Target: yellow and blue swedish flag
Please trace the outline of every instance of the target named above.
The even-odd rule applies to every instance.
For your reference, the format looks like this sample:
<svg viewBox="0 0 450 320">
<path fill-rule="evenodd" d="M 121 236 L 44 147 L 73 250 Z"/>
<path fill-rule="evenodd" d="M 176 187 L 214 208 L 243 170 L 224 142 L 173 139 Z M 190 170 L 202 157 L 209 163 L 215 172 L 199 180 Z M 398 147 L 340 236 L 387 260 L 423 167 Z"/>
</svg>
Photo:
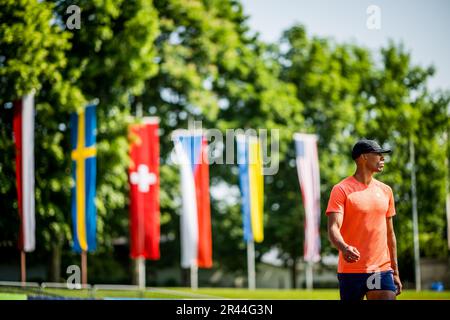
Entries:
<svg viewBox="0 0 450 320">
<path fill-rule="evenodd" d="M 83 111 L 76 113 L 72 113 L 70 121 L 71 128 L 72 164 L 72 176 L 75 182 L 72 192 L 72 211 L 73 233 L 73 247 L 74 251 L 80 253 L 83 251 L 94 251 L 96 247 L 96 209 L 94 201 L 96 194 L 96 109 L 94 105 L 89 105 Z"/>
</svg>

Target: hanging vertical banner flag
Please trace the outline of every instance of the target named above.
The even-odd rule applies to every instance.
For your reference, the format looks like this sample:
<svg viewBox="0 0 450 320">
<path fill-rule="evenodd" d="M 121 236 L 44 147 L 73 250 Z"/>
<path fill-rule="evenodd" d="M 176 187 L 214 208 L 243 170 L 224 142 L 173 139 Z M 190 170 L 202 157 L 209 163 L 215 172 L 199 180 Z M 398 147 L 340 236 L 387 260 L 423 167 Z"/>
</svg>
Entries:
<svg viewBox="0 0 450 320">
<path fill-rule="evenodd" d="M 264 184 L 262 160 L 260 144 L 257 137 L 239 135 L 237 138 L 237 152 L 239 171 L 239 175 L 240 187 L 242 195 L 242 209 L 243 219 L 244 239 L 247 243 L 250 239 L 256 242 L 262 242 L 264 238 L 263 225 L 263 204 Z"/>
<path fill-rule="evenodd" d="M 202 133 L 195 133 L 180 131 L 176 131 L 173 136 L 177 161 L 180 166 L 181 180 L 182 203 L 181 226 L 181 264 L 183 268 L 188 268 L 196 265 L 201 268 L 208 268 L 212 267 L 212 245 L 209 188 L 209 168 L 207 148 L 207 142 Z"/>
<path fill-rule="evenodd" d="M 30 94 L 14 102 L 13 132 L 15 141 L 16 157 L 16 176 L 18 199 L 18 206 L 21 223 L 19 234 L 19 249 L 25 252 L 30 252 L 35 250 L 35 204 L 34 143 L 34 94 Z"/>
<path fill-rule="evenodd" d="M 156 117 L 145 117 L 142 124 L 135 124 L 130 127 L 130 138 L 131 142 L 130 151 L 130 159 L 131 161 L 129 171 L 130 195 L 130 253 L 132 258 L 138 258 L 142 257 L 147 259 L 156 260 L 160 259 L 159 241 L 160 243 L 160 216 L 159 193 L 159 144 L 158 127 L 159 119 Z"/>
<path fill-rule="evenodd" d="M 317 136 L 313 134 L 307 134 L 295 133 L 294 137 L 296 153 L 296 161 L 299 180 L 305 213 L 305 222 L 304 260 L 308 262 L 316 262 L 320 260 L 320 235 L 319 231 L 320 225 L 320 175 L 317 145 Z"/>
<path fill-rule="evenodd" d="M 72 189 L 72 211 L 73 233 L 73 250 L 78 253 L 85 251 L 93 252 L 96 248 L 96 207 L 94 201 L 96 193 L 96 109 L 95 105 L 89 105 L 83 111 L 71 114 L 70 122 L 71 130 L 71 141 L 72 151 L 71 155 L 72 161 L 72 176 L 75 183 Z"/>
<path fill-rule="evenodd" d="M 446 207 L 447 225 L 447 234 L 448 244 L 448 248 L 450 251 L 450 193 L 448 193 L 446 199 Z"/>
</svg>

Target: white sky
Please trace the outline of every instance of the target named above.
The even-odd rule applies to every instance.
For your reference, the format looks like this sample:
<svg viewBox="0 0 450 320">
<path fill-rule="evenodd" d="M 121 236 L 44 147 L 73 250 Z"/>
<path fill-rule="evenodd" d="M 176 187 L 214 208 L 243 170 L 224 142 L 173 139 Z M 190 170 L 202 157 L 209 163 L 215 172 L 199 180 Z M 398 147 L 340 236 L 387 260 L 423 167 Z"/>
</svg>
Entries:
<svg viewBox="0 0 450 320">
<path fill-rule="evenodd" d="M 308 34 L 331 37 L 338 41 L 355 42 L 372 49 L 376 49 L 387 45 L 389 39 L 403 43 L 406 49 L 412 53 L 413 62 L 423 66 L 434 65 L 437 71 L 429 83 L 432 89 L 450 89 L 450 1 L 445 0 L 302 0 L 241 0 L 244 7 L 244 11 L 249 17 L 248 22 L 252 30 L 259 32 L 262 40 L 270 42 L 277 41 L 284 30 L 296 23 L 301 23 L 306 26 Z M 381 30 L 369 30 L 365 24 L 369 16 L 366 11 L 370 5 L 377 5 L 381 11 Z"/>
</svg>

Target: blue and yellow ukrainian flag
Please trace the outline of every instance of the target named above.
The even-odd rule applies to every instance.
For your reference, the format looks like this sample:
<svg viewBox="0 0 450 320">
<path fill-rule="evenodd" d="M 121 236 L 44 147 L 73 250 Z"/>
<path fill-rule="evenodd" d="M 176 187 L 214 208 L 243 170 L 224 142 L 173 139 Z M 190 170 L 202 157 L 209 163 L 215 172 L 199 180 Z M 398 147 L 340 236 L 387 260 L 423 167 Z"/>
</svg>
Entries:
<svg viewBox="0 0 450 320">
<path fill-rule="evenodd" d="M 93 105 L 89 105 L 81 112 L 71 114 L 70 125 L 71 125 L 72 167 L 72 176 L 75 182 L 72 193 L 73 247 L 74 251 L 80 253 L 83 251 L 94 251 L 96 248 L 96 209 L 94 201 L 96 194 L 96 107 Z"/>
<path fill-rule="evenodd" d="M 264 237 L 263 226 L 263 203 L 264 185 L 262 159 L 260 145 L 258 138 L 249 136 L 237 136 L 237 152 L 239 171 L 239 178 L 242 197 L 242 210 L 243 218 L 244 240 L 247 242 L 251 240 L 258 242 L 262 242 Z"/>
</svg>

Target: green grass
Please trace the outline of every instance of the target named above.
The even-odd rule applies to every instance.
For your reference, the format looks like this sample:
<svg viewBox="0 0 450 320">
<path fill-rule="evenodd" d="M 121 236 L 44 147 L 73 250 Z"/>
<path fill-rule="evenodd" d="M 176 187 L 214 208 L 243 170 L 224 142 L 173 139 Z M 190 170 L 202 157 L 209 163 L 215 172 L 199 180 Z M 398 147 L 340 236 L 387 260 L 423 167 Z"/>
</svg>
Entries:
<svg viewBox="0 0 450 320">
<path fill-rule="evenodd" d="M 203 288 L 193 291 L 188 288 L 155 288 L 144 291 L 104 290 L 93 291 L 85 290 L 79 290 L 57 289 L 46 288 L 41 291 L 24 292 L 20 293 L 16 290 L 9 292 L 0 292 L 0 300 L 25 299 L 27 294 L 34 295 L 61 296 L 75 298 L 94 298 L 98 299 L 109 298 L 135 298 L 158 299 L 243 299 L 262 300 L 266 299 L 299 300 L 335 300 L 339 299 L 339 292 L 335 289 L 318 289 L 310 291 L 304 290 L 290 290 L 260 289 L 254 290 L 227 288 Z M 411 290 L 407 290 L 397 297 L 400 300 L 450 300 L 450 291 L 440 292 L 426 291 L 418 292 Z"/>
<path fill-rule="evenodd" d="M 231 299 L 271 299 L 294 300 L 330 300 L 339 298 L 339 292 L 334 289 L 320 289 L 311 291 L 303 290 L 260 289 L 255 290 L 223 288 L 202 288 L 195 291 L 185 288 L 178 288 L 176 290 L 207 295 Z"/>
<path fill-rule="evenodd" d="M 439 292 L 431 291 L 425 291 L 417 292 L 413 290 L 407 290 L 409 291 L 402 292 L 402 294 L 398 296 L 399 301 L 400 300 L 450 300 L 450 291 Z"/>
<path fill-rule="evenodd" d="M 135 298 L 158 299 L 182 299 L 188 296 L 184 294 L 177 294 L 177 291 L 175 291 L 170 293 L 148 290 L 144 292 L 142 291 L 113 290 L 98 290 L 94 291 L 84 290 L 53 289 L 52 289 L 45 289 L 43 292 L 44 295 L 48 294 L 49 295 L 63 296 L 77 298 L 92 298 L 101 299 L 109 297 L 114 298 Z"/>
<path fill-rule="evenodd" d="M 339 291 L 335 289 L 318 289 L 310 291 L 304 290 L 281 290 L 259 289 L 253 291 L 245 289 L 212 288 L 203 288 L 194 292 L 201 294 L 233 299 L 272 299 L 295 300 L 339 300 Z M 402 292 L 403 293 L 396 298 L 400 300 L 439 300 L 441 299 L 450 300 L 450 291 L 439 292 L 429 291 L 425 291 L 417 292 L 413 290 L 407 290 Z M 176 288 L 180 291 L 192 292 L 190 289 L 184 288 Z"/>
<path fill-rule="evenodd" d="M 25 300 L 27 299 L 27 295 L 23 294 L 7 293 L 1 293 L 0 291 L 0 300 Z"/>
</svg>

